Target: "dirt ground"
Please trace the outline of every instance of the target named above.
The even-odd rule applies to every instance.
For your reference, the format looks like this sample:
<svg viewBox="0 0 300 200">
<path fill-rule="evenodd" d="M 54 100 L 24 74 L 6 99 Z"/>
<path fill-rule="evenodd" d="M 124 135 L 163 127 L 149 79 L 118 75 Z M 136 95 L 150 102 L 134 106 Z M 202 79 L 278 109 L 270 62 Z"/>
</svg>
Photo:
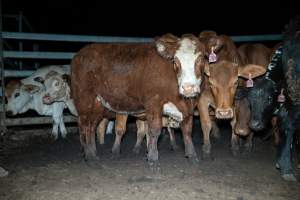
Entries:
<svg viewBox="0 0 300 200">
<path fill-rule="evenodd" d="M 212 140 L 214 161 L 201 161 L 199 165 L 193 165 L 184 157 L 183 146 L 180 133 L 176 133 L 178 144 L 181 148 L 176 152 L 172 151 L 167 137 L 160 140 L 159 146 L 161 169 L 160 173 L 152 173 L 146 165 L 145 156 L 145 145 L 140 155 L 134 155 L 131 151 L 134 145 L 136 128 L 134 124 L 129 124 L 127 133 L 123 140 L 121 158 L 117 160 L 112 158 L 110 151 L 113 139 L 113 135 L 106 135 L 106 144 L 98 148 L 101 160 L 98 166 L 88 167 L 81 157 L 78 133 L 71 133 L 67 140 L 59 140 L 54 142 L 44 137 L 33 138 L 21 145 L 12 139 L 17 135 L 10 136 L 2 147 L 0 165 L 9 170 L 9 176 L 0 179 L 0 200 L 16 200 L 20 199 L 41 200 L 114 200 L 119 199 L 124 200 L 173 199 L 184 199 L 243 200 L 275 200 L 283 199 L 300 200 L 300 183 L 292 183 L 284 182 L 275 168 L 275 158 L 276 152 L 271 140 L 263 141 L 257 136 L 254 141 L 254 150 L 250 157 L 241 156 L 233 157 L 229 151 L 230 132 L 222 130 L 222 138 Z M 193 133 L 194 143 L 199 156 L 201 147 L 201 134 L 199 134 L 199 124 L 195 123 Z M 299 179 L 299 170 L 295 169 Z"/>
</svg>

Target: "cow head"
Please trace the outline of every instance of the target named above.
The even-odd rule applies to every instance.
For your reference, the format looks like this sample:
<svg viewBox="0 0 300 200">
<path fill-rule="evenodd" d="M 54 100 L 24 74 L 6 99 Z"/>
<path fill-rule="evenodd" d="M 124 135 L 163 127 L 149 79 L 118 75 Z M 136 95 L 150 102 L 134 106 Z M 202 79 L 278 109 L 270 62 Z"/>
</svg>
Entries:
<svg viewBox="0 0 300 200">
<path fill-rule="evenodd" d="M 37 81 L 43 84 L 44 84 L 45 90 L 45 94 L 43 97 L 43 103 L 47 104 L 51 104 L 55 101 L 63 101 L 69 98 L 70 98 L 70 88 L 68 83 L 69 81 L 69 76 L 67 75 L 62 75 L 59 73 L 55 71 L 50 71 L 45 77 L 45 79 L 44 79 L 40 77 L 35 78 L 35 81 Z"/>
<path fill-rule="evenodd" d="M 264 129 L 265 129 L 273 114 L 276 102 L 276 89 L 274 84 L 271 80 L 265 79 L 263 76 L 262 78 L 258 78 L 255 82 L 253 88 L 249 89 L 247 96 L 247 98 L 250 104 L 251 110 L 251 118 L 249 123 L 249 127 L 253 130 L 256 131 L 260 131 Z"/>
<path fill-rule="evenodd" d="M 197 96 L 200 92 L 200 87 L 202 80 L 203 71 L 205 63 L 204 55 L 205 49 L 204 45 L 194 36 L 189 34 L 183 35 L 180 39 L 171 34 L 166 34 L 155 41 L 157 51 L 163 58 L 169 59 L 173 61 L 174 69 L 177 75 L 178 84 L 179 88 L 179 92 L 182 96 L 187 97 L 193 97 Z"/>
<path fill-rule="evenodd" d="M 6 88 L 5 95 L 7 99 L 7 107 L 6 109 L 9 115 L 10 114 L 15 115 L 19 113 L 23 113 L 27 111 L 29 108 L 28 109 L 28 104 L 32 101 L 33 95 L 34 93 L 39 91 L 40 88 L 38 86 L 30 85 L 23 85 L 18 81 L 11 81 L 7 84 Z"/>
<path fill-rule="evenodd" d="M 250 120 L 251 114 L 250 106 L 248 101 L 246 97 L 247 93 L 246 89 L 244 88 L 238 88 L 236 94 L 234 103 L 235 105 L 236 120 L 235 129 L 235 134 L 242 136 L 248 136 L 251 132 L 251 131 L 248 124 Z"/>
<path fill-rule="evenodd" d="M 265 73 L 266 70 L 262 66 L 254 65 L 250 64 L 245 66 L 239 66 L 238 64 L 224 60 L 205 66 L 205 73 L 208 77 L 208 81 L 211 92 L 214 98 L 216 109 L 216 117 L 220 119 L 228 119 L 233 117 L 233 106 L 234 98 L 238 84 L 238 77 L 248 78 L 250 73 L 252 78 L 257 77 Z"/>
</svg>

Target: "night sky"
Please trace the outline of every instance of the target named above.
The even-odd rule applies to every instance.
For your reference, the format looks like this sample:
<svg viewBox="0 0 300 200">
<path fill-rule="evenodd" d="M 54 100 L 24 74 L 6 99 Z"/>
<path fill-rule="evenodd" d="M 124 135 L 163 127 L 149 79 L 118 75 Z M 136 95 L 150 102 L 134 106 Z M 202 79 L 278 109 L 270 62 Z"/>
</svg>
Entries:
<svg viewBox="0 0 300 200">
<path fill-rule="evenodd" d="M 284 26 L 290 18 L 300 13 L 300 9 L 296 5 L 295 1 L 270 1 L 273 3 L 262 3 L 263 1 L 250 0 L 246 1 L 242 0 L 229 3 L 228 2 L 221 4 L 216 0 L 205 1 L 201 0 L 195 1 L 162 1 L 158 2 L 154 1 L 140 0 L 139 3 L 133 1 L 129 4 L 130 1 L 95 1 L 81 0 L 80 2 L 72 0 L 41 0 L 37 1 L 27 0 L 2 0 L 2 12 L 5 14 L 16 14 L 21 10 L 33 26 L 36 32 L 47 33 L 57 33 L 74 34 L 97 35 L 136 36 L 141 36 L 154 37 L 167 32 L 170 32 L 179 36 L 184 33 L 193 33 L 198 35 L 200 31 L 207 29 L 215 30 L 220 33 L 231 35 L 260 34 L 274 34 L 281 33 Z M 12 30 L 13 26 L 4 21 L 4 30 Z"/>
</svg>

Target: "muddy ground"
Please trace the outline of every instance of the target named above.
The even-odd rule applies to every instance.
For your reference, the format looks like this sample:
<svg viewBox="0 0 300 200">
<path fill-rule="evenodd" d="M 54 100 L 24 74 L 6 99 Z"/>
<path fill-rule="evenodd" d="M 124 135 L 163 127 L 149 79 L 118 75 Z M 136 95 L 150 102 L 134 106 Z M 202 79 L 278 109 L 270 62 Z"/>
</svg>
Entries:
<svg viewBox="0 0 300 200">
<path fill-rule="evenodd" d="M 106 144 L 98 149 L 101 160 L 98 166 L 88 167 L 81 157 L 78 133 L 70 133 L 67 140 L 59 140 L 54 142 L 43 136 L 31 138 L 29 142 L 16 142 L 17 135 L 12 135 L 6 140 L 1 152 L 0 159 L 1 165 L 10 171 L 9 176 L 0 179 L 0 200 L 9 200 L 27 199 L 34 200 L 111 200 L 122 199 L 126 200 L 171 199 L 197 199 L 252 200 L 283 199 L 300 200 L 300 183 L 292 183 L 284 182 L 275 168 L 275 159 L 276 151 L 271 140 L 263 141 L 257 136 L 254 141 L 254 151 L 250 157 L 241 156 L 237 157 L 232 156 L 229 149 L 230 133 L 228 129 L 222 129 L 222 135 L 220 139 L 212 141 L 214 160 L 210 161 L 201 161 L 198 166 L 192 164 L 184 157 L 183 146 L 180 133 L 176 133 L 178 144 L 181 148 L 176 152 L 172 151 L 167 137 L 160 140 L 159 146 L 161 169 L 160 173 L 152 173 L 146 165 L 145 156 L 145 145 L 140 155 L 134 155 L 131 151 L 134 145 L 136 128 L 133 123 L 128 125 L 128 131 L 123 141 L 121 159 L 112 159 L 110 151 L 113 139 L 113 135 L 106 135 Z M 195 122 L 193 137 L 195 146 L 199 156 L 201 147 L 201 134 L 199 134 L 199 125 Z M 298 179 L 300 170 L 295 169 Z"/>
</svg>

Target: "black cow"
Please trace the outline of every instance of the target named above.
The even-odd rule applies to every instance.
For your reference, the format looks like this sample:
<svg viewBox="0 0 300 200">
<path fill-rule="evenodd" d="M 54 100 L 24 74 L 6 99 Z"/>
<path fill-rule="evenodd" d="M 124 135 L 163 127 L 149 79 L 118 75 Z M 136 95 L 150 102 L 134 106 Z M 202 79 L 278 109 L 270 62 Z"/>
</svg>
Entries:
<svg viewBox="0 0 300 200">
<path fill-rule="evenodd" d="M 284 180 L 291 181 L 297 181 L 293 173 L 291 159 L 291 150 L 294 133 L 297 133 L 299 138 L 300 124 L 300 54 L 300 37 L 299 33 L 300 29 L 300 16 L 291 21 L 286 27 L 286 31 L 284 35 L 284 40 L 283 45 L 278 48 L 273 56 L 265 76 L 257 80 L 256 81 L 254 86 L 248 93 L 248 99 L 252 110 L 250 123 L 249 124 L 251 129 L 258 131 L 264 129 L 274 115 L 276 115 L 278 119 L 277 123 L 279 130 L 280 136 L 277 162 L 276 166 L 281 169 L 281 174 Z"/>
<path fill-rule="evenodd" d="M 289 24 L 286 27 L 284 34 L 284 41 L 282 51 L 282 66 L 284 74 L 284 81 L 285 89 L 287 94 L 286 101 L 279 110 L 278 115 L 278 122 L 281 139 L 280 142 L 278 154 L 278 160 L 277 164 L 286 180 L 290 180 L 295 181 L 296 179 L 293 173 L 291 159 L 291 152 L 293 140 L 294 132 L 299 138 L 300 132 L 300 15 L 291 20 Z"/>
</svg>

